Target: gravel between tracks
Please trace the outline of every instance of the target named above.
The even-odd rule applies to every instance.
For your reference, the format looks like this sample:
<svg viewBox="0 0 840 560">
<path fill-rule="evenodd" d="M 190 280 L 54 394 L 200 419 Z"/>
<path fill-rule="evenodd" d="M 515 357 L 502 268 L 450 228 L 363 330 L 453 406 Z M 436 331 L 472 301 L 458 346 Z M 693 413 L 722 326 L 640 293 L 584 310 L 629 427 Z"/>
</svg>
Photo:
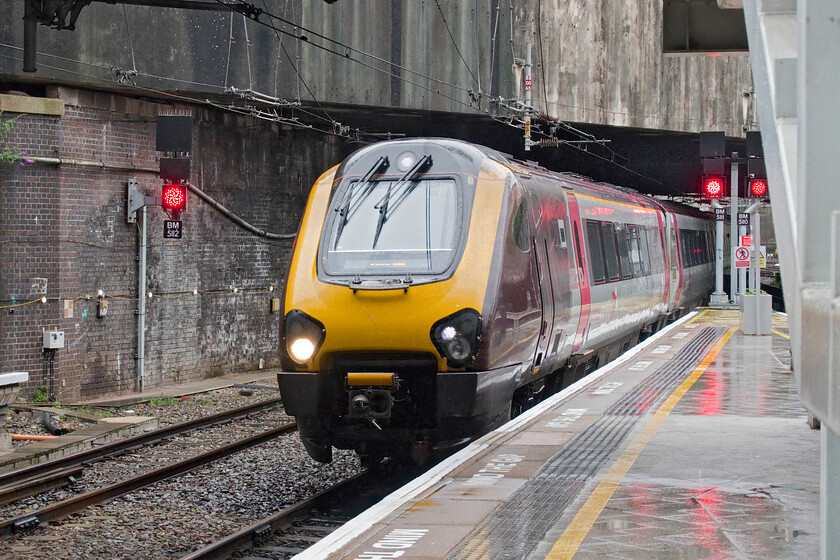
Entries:
<svg viewBox="0 0 840 560">
<path fill-rule="evenodd" d="M 336 451 L 334 462 L 327 465 L 316 463 L 307 456 L 296 434 L 291 434 L 180 477 L 165 481 L 116 499 L 105 505 L 91 508 L 58 524 L 0 542 L 0 557 L 17 560 L 75 560 L 87 558 L 170 560 L 196 549 L 360 471 L 355 454 Z"/>
<path fill-rule="evenodd" d="M 352 452 L 335 451 L 333 463 L 325 465 L 309 459 L 297 434 L 293 433 L 197 470 L 115 499 L 106 505 L 96 506 L 48 527 L 0 541 L 0 558 L 12 560 L 71 560 L 100 558 L 142 560 L 174 559 L 360 472 L 358 460 Z M 225 444 L 227 425 L 202 430 L 199 435 L 173 439 L 168 445 L 146 448 L 131 460 L 115 462 L 109 461 L 88 466 L 77 488 L 53 491 L 0 509 L 0 518 L 13 517 L 75 494 L 123 479 L 132 471 L 159 467 L 179 459 L 170 449 L 192 449 L 206 445 L 208 449 Z M 227 388 L 181 398 L 161 398 L 120 408 L 94 409 L 104 414 L 156 416 L 162 425 L 174 424 L 268 399 L 277 394 L 270 391 Z M 279 405 L 253 423 L 262 428 L 290 420 Z"/>
</svg>

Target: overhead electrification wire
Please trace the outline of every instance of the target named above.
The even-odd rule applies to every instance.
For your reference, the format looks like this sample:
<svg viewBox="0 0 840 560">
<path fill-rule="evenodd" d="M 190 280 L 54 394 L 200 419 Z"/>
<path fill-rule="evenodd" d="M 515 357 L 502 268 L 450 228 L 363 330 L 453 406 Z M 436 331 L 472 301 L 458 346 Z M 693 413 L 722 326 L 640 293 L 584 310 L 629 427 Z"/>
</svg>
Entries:
<svg viewBox="0 0 840 560">
<path fill-rule="evenodd" d="M 338 41 L 310 29 L 297 24 L 284 18 L 258 8 L 247 2 L 241 1 L 234 4 L 221 0 L 214 1 L 251 18 L 255 11 L 257 15 L 252 18 L 256 22 L 301 41 L 306 42 L 317 48 L 347 59 L 375 70 L 386 73 L 400 80 L 400 76 L 372 65 L 351 56 L 351 52 L 389 66 L 453 89 L 468 92 L 469 88 L 456 85 L 414 70 Z M 302 32 L 301 37 L 258 18 L 262 15 L 298 29 Z M 312 42 L 305 33 L 333 44 L 343 50 L 341 51 Z"/>
<path fill-rule="evenodd" d="M 251 67 L 250 48 L 251 44 L 249 39 L 247 25 L 247 19 L 243 14 L 243 27 L 245 39 L 248 70 L 249 90 L 253 90 L 253 83 Z"/>
<path fill-rule="evenodd" d="M 137 69 L 134 48 L 128 20 L 126 8 L 125 4 L 123 4 L 122 7 L 126 29 L 126 33 L 128 40 L 131 54 L 132 62 L 132 68 L 134 73 L 137 74 Z"/>
<path fill-rule="evenodd" d="M 229 75 L 231 58 L 232 46 L 234 41 L 233 32 L 233 23 L 234 13 L 231 11 L 230 15 L 229 34 L 227 59 L 224 84 L 225 89 L 227 89 L 229 85 Z"/>
<path fill-rule="evenodd" d="M 455 40 L 441 6 L 439 0 L 434 0 L 442 20 L 455 49 L 467 70 L 475 81 L 480 91 L 481 87 L 479 80 L 472 71 L 461 52 L 456 41 Z"/>
<path fill-rule="evenodd" d="M 326 117 L 326 119 L 332 122 L 336 122 L 329 114 L 316 97 L 314 93 L 307 84 L 299 70 L 298 66 L 293 62 L 291 57 L 282 42 L 282 36 L 279 31 L 275 30 L 279 45 L 291 67 L 292 67 L 296 74 L 300 83 L 305 87 L 307 91 Z M 267 12 L 267 4 L 266 0 L 262 0 Z"/>
<path fill-rule="evenodd" d="M 544 100 L 548 100 L 546 81 L 546 70 L 547 66 L 545 62 L 543 47 L 541 25 L 541 0 L 538 0 L 537 13 L 537 32 L 540 55 L 541 73 L 540 82 L 541 80 L 544 96 Z M 548 108 L 546 104 L 545 109 L 546 113 L 548 113 Z"/>
<path fill-rule="evenodd" d="M 299 37 L 283 28 L 279 28 L 273 24 L 256 19 L 256 22 L 278 32 L 309 44 L 316 48 L 354 62 L 368 68 L 417 87 L 429 91 L 466 107 L 476 109 L 468 103 L 434 88 L 413 81 L 392 72 L 351 56 L 350 51 L 357 52 L 373 58 L 395 68 L 404 69 L 409 72 L 454 89 L 469 93 L 469 89 L 453 85 L 448 83 L 405 68 L 399 65 L 360 51 L 351 47 L 346 47 L 345 53 L 313 42 L 304 35 Z M 245 11 L 244 4 L 229 4 L 221 0 L 215 0 L 219 3 L 228 6 L 237 11 L 241 9 Z M 275 20 L 286 22 L 286 20 L 273 15 Z M 337 41 L 325 38 L 327 40 L 338 44 Z M 304 28 L 295 25 L 299 29 L 304 30 Z M 316 37 L 320 35 L 313 32 Z"/>
</svg>

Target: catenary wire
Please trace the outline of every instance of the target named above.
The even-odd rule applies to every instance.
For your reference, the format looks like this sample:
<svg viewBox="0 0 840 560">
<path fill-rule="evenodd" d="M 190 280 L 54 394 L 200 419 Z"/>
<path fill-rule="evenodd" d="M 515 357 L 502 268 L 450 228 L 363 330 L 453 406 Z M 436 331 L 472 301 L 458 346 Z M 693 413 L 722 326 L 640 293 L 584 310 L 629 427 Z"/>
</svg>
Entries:
<svg viewBox="0 0 840 560">
<path fill-rule="evenodd" d="M 439 0 L 434 0 L 437 8 L 448 34 L 458 55 L 466 68 L 475 81 L 480 91 L 481 86 L 479 81 L 475 74 L 472 71 L 460 50 L 456 41 L 455 40 L 443 11 Z"/>
</svg>

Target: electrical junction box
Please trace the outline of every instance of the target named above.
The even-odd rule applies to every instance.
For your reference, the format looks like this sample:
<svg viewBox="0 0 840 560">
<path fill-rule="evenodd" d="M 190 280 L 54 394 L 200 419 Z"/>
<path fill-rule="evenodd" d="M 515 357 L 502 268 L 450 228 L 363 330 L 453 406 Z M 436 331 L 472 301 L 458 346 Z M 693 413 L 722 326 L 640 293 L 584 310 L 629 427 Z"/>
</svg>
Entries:
<svg viewBox="0 0 840 560">
<path fill-rule="evenodd" d="M 49 331 L 43 331 L 43 349 L 57 349 L 64 348 L 65 344 L 65 335 L 64 331 L 57 331 L 59 330 Z"/>
<path fill-rule="evenodd" d="M 108 311 L 108 306 L 109 302 L 105 300 L 100 299 L 97 303 L 97 317 L 102 318 L 106 316 Z"/>
<path fill-rule="evenodd" d="M 280 298 L 271 298 L 270 301 L 270 313 L 274 313 L 279 311 L 281 305 Z"/>
</svg>

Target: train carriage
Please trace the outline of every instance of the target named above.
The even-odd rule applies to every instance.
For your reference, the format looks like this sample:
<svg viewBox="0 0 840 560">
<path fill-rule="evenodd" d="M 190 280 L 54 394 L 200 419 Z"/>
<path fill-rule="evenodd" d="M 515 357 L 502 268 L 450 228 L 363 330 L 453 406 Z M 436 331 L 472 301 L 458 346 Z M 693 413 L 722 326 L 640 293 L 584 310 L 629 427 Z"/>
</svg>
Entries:
<svg viewBox="0 0 840 560">
<path fill-rule="evenodd" d="M 330 461 L 333 447 L 352 449 L 371 461 L 387 455 L 421 459 L 431 452 L 455 448 L 495 427 L 548 394 L 603 364 L 707 294 L 712 275 L 707 262 L 709 217 L 677 205 L 665 205 L 639 193 L 518 162 L 490 149 L 458 141 L 439 139 L 413 139 L 376 144 L 359 151 L 321 177 L 312 190 L 294 252 L 286 291 L 283 370 L 277 378 L 288 414 L 295 415 L 306 450 L 318 461 Z M 691 274 L 684 273 L 683 261 L 694 264 Z"/>
</svg>

